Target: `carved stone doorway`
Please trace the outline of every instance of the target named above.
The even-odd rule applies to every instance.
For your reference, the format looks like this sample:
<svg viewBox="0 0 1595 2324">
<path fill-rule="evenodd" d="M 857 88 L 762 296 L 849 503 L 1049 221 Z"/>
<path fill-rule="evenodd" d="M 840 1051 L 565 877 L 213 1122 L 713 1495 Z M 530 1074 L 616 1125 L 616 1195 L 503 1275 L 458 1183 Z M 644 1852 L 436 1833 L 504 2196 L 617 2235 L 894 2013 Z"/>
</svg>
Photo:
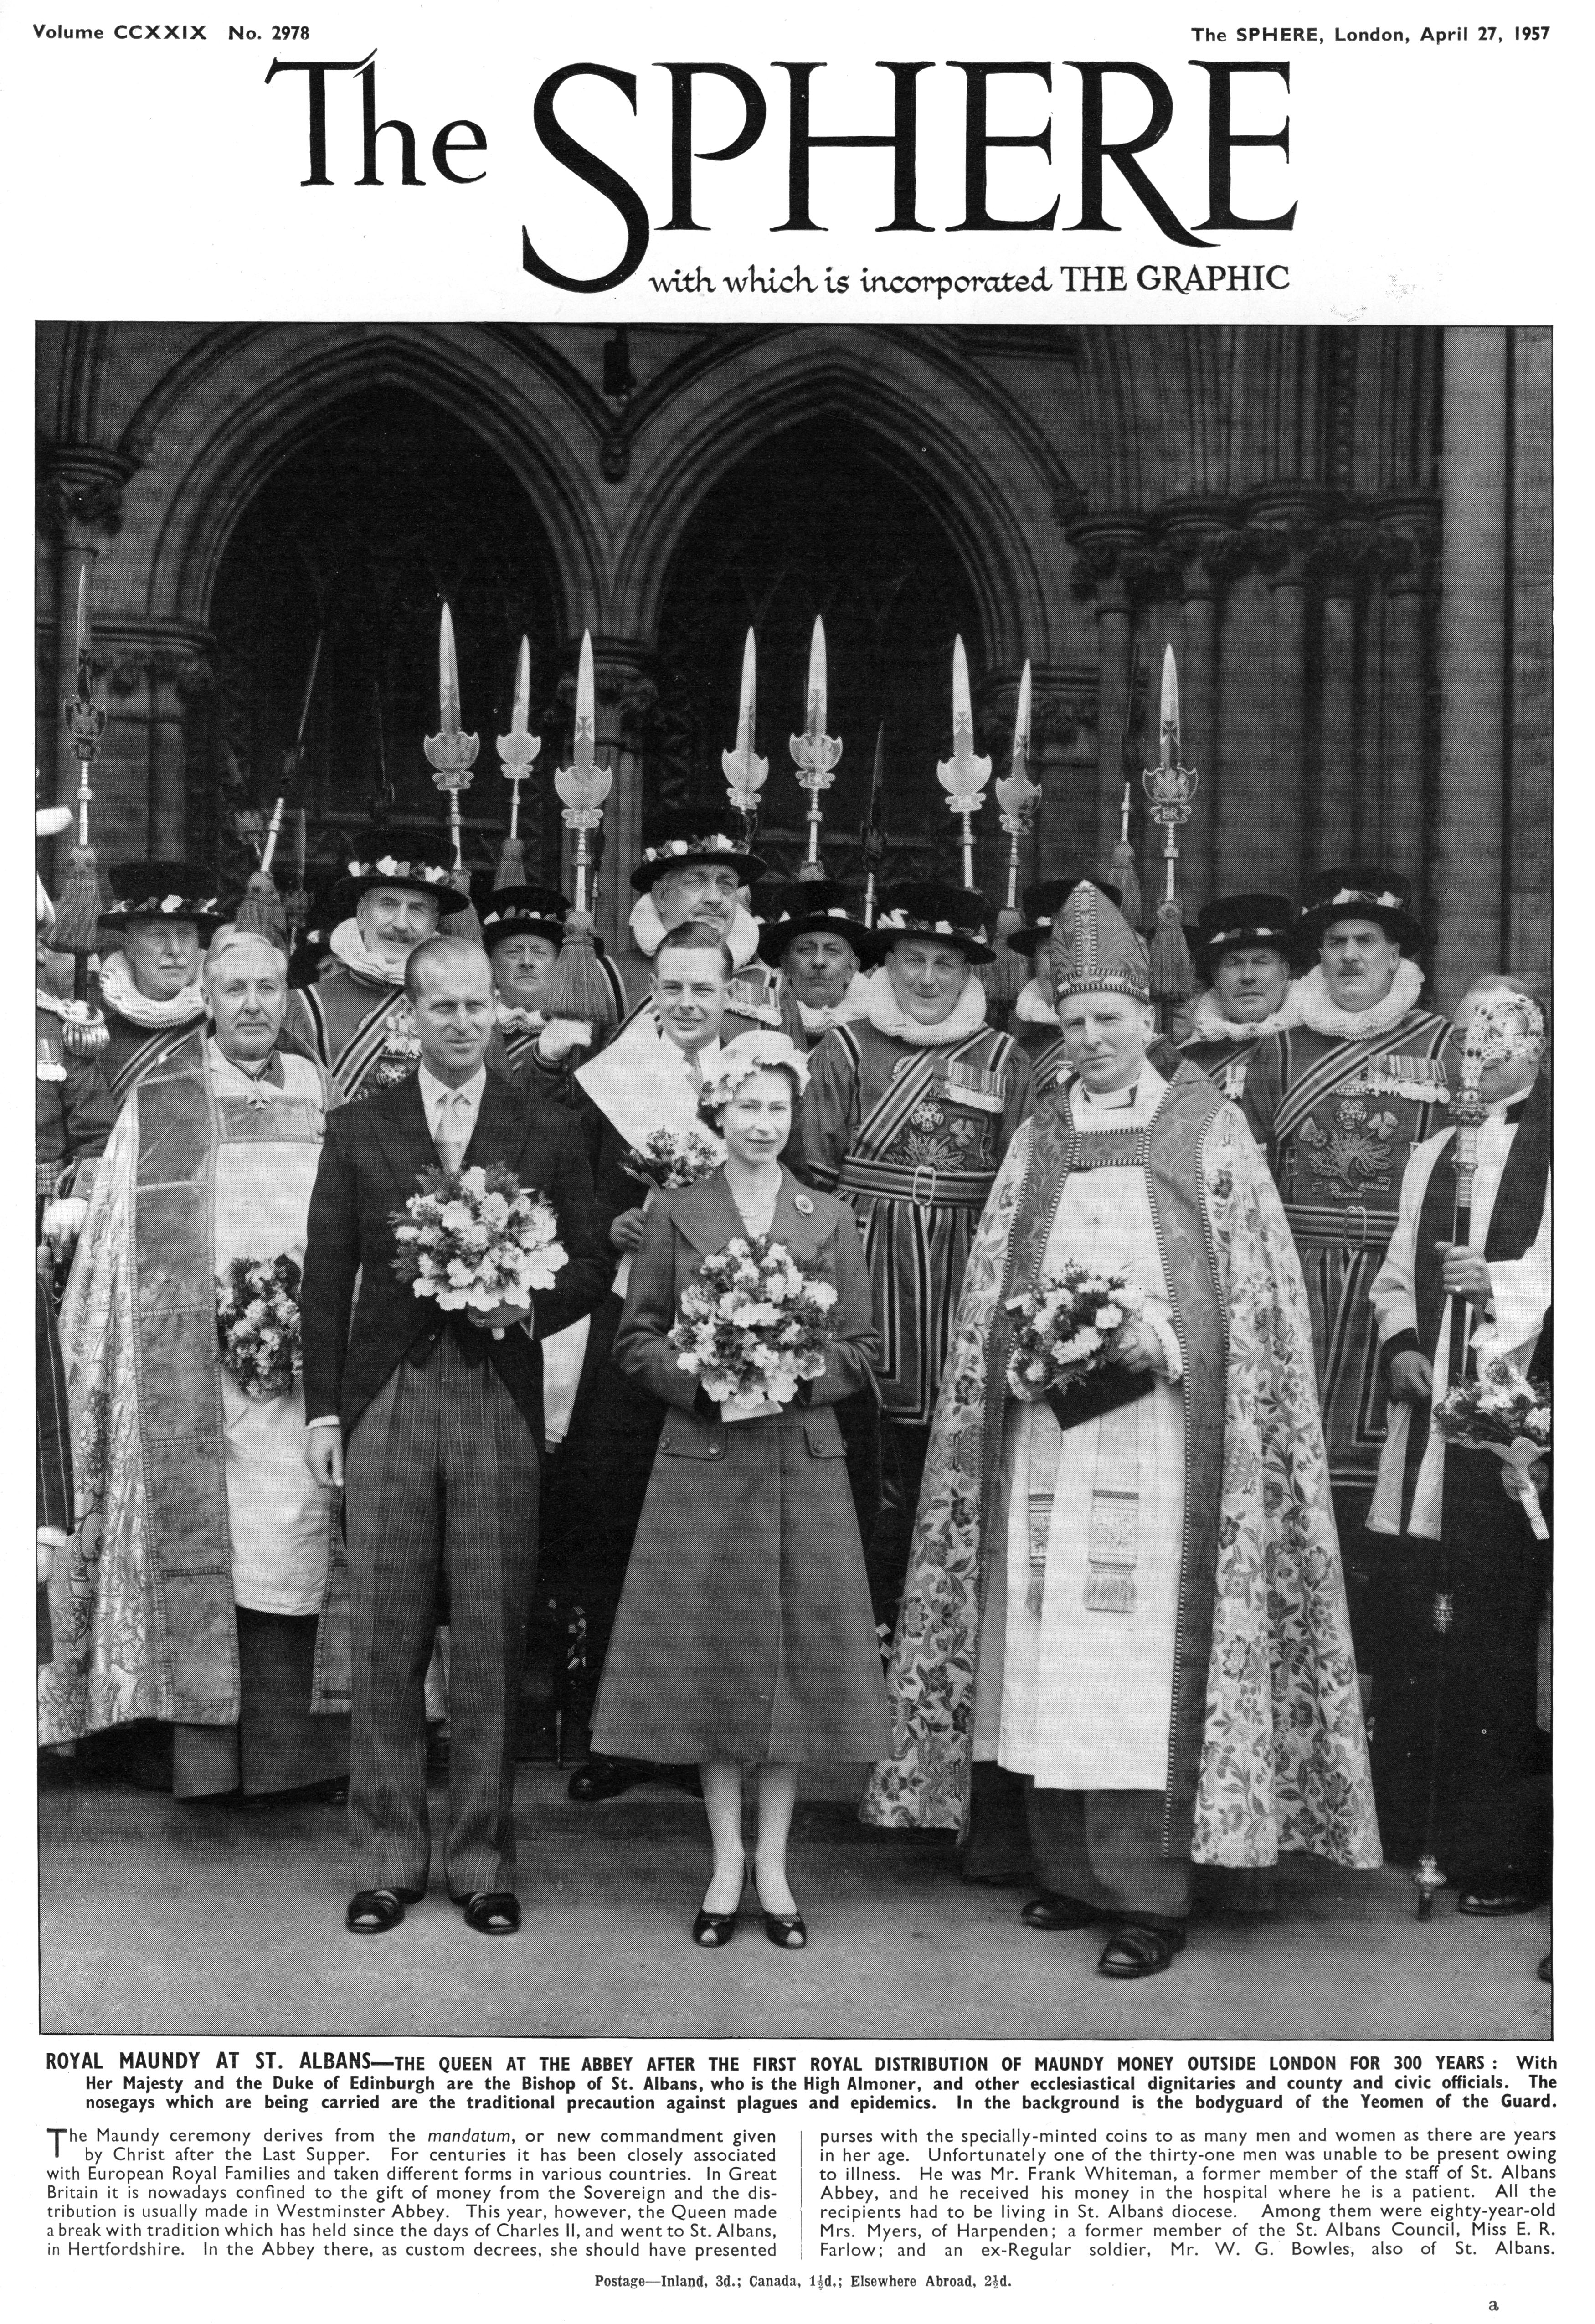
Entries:
<svg viewBox="0 0 1595 2324">
<path fill-rule="evenodd" d="M 211 605 L 217 688 L 213 754 L 190 770 L 189 849 L 218 869 L 224 891 L 240 888 L 254 862 L 253 834 L 284 788 L 289 813 L 277 870 L 289 872 L 294 811 L 308 811 L 311 881 L 330 876 L 374 814 L 442 851 L 447 805 L 421 751 L 422 735 L 438 731 L 438 606 L 449 602 L 456 636 L 464 724 L 482 738 L 474 786 L 463 798 L 466 863 L 483 867 L 495 861 L 509 807 L 493 738 L 508 731 L 519 637 L 531 642 L 533 728 L 554 694 L 558 650 L 549 547 L 533 506 L 501 459 L 460 420 L 428 399 L 388 387 L 345 400 L 272 475 L 235 528 L 218 571 Z M 318 631 L 323 640 L 300 780 L 283 781 Z M 543 783 L 532 781 L 523 796 L 521 823 L 530 874 L 541 874 Z M 551 736 L 540 766 L 553 765 Z"/>
</svg>

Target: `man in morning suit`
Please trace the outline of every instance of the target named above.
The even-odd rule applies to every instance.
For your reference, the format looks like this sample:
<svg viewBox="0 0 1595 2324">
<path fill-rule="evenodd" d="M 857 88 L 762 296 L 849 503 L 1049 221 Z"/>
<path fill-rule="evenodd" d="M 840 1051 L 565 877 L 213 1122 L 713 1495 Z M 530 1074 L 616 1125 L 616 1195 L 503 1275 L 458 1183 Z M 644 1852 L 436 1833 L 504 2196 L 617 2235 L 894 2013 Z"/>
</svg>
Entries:
<svg viewBox="0 0 1595 2324">
<path fill-rule="evenodd" d="M 576 1121 L 566 1111 L 512 1088 L 483 1064 L 494 1020 L 492 969 L 479 946 L 434 936 L 410 954 L 405 984 L 420 1045 L 417 1074 L 328 1118 L 328 1135 L 311 1202 L 301 1297 L 308 1464 L 319 1479 L 345 1485 L 353 1653 L 350 1833 L 356 1889 L 346 1918 L 353 1933 L 385 1933 L 424 1895 L 429 1865 L 423 1692 L 439 1572 L 447 1578 L 453 1639 L 449 1806 L 443 1859 L 448 1893 L 479 1933 L 510 1933 L 519 1927 L 513 1819 L 513 1740 L 526 1612 L 535 1572 L 542 1417 L 540 1342 L 592 1310 L 606 1292 L 613 1262 L 596 1231 L 589 1173 Z M 568 1259 L 530 1309 L 445 1312 L 397 1279 L 391 1213 L 401 1212 L 424 1168 L 441 1161 L 447 1168 L 499 1161 L 552 1204 Z"/>
</svg>

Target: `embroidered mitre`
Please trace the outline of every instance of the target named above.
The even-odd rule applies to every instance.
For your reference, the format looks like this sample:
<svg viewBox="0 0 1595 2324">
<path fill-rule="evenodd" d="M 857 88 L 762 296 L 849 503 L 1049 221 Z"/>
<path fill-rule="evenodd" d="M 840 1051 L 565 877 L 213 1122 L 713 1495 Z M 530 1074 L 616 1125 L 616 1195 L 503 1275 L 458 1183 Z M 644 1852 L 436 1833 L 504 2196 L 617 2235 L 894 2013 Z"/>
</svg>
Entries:
<svg viewBox="0 0 1595 2324">
<path fill-rule="evenodd" d="M 1120 992 L 1143 1003 L 1150 999 L 1148 951 L 1144 941 L 1099 889 L 1083 880 L 1073 889 L 1054 918 L 1051 935 L 1051 957 L 1055 991 L 1058 1002 L 1074 995 L 1094 992 Z"/>
</svg>

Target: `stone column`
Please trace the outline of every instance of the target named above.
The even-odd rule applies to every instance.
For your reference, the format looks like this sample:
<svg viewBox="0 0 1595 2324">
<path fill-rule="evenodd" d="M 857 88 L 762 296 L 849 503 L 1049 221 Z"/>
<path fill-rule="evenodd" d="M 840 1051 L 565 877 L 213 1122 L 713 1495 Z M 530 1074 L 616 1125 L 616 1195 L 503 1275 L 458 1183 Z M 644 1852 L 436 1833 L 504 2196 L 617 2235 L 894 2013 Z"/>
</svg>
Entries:
<svg viewBox="0 0 1595 2324">
<path fill-rule="evenodd" d="M 1309 568 L 1321 588 L 1322 688 L 1319 718 L 1319 761 L 1314 810 L 1308 818 L 1304 863 L 1305 873 L 1351 860 L 1355 851 L 1355 792 L 1357 764 L 1357 576 L 1367 566 L 1373 528 L 1344 522 L 1327 529 L 1310 551 Z"/>
<path fill-rule="evenodd" d="M 180 690 L 185 668 L 181 658 L 168 650 L 152 655 L 149 670 L 149 826 L 151 856 L 180 860 L 186 853 L 186 747 L 183 703 Z"/>
<path fill-rule="evenodd" d="M 1411 879 L 1415 897 L 1437 897 L 1441 874 L 1436 841 L 1425 814 L 1429 761 L 1429 592 L 1434 530 L 1433 509 L 1426 503 L 1410 502 L 1388 505 L 1382 514 L 1384 591 L 1383 736 L 1379 860 Z"/>
<path fill-rule="evenodd" d="M 1435 833 L 1434 993 L 1441 1008 L 1453 1006 L 1471 973 L 1501 964 L 1502 928 L 1507 476 L 1507 331 L 1500 327 L 1451 327 L 1444 334 L 1440 630 L 1441 761 Z"/>
<path fill-rule="evenodd" d="M 1272 872 L 1272 829 L 1276 781 L 1270 723 L 1262 711 L 1271 702 L 1274 649 L 1272 606 L 1265 584 L 1255 572 L 1258 542 L 1250 528 L 1231 532 L 1210 546 L 1207 562 L 1226 587 L 1219 649 L 1218 729 L 1212 790 L 1215 858 L 1212 893 L 1268 888 Z"/>
<path fill-rule="evenodd" d="M 1093 855 L 1096 824 L 1096 770 L 1093 744 L 1098 717 L 1096 672 L 1077 666 L 1073 669 L 1033 669 L 1032 778 L 1041 785 L 1043 798 L 1037 809 L 1033 879 L 1046 881 L 1096 868 Z"/>
<path fill-rule="evenodd" d="M 1307 553 L 1315 530 L 1316 512 L 1311 503 L 1294 500 L 1259 503 L 1253 512 L 1259 568 L 1268 576 L 1270 592 L 1271 660 L 1270 707 L 1271 808 L 1268 853 L 1269 886 L 1292 896 L 1299 895 L 1304 871 L 1306 772 Z"/>
<path fill-rule="evenodd" d="M 1126 555 L 1140 542 L 1143 529 L 1138 518 L 1111 516 L 1075 527 L 1076 557 L 1072 586 L 1078 595 L 1095 597 L 1098 650 L 1096 788 L 1093 861 L 1100 867 L 1109 862 L 1119 831 L 1124 779 L 1122 738 L 1129 702 L 1133 624 L 1132 597 L 1124 569 Z"/>
<path fill-rule="evenodd" d="M 1521 327 L 1512 331 L 1512 670 L 1507 844 L 1508 865 L 1505 964 L 1514 973 L 1542 978 L 1551 967 L 1553 788 L 1553 613 L 1552 334 L 1547 327 Z"/>
</svg>

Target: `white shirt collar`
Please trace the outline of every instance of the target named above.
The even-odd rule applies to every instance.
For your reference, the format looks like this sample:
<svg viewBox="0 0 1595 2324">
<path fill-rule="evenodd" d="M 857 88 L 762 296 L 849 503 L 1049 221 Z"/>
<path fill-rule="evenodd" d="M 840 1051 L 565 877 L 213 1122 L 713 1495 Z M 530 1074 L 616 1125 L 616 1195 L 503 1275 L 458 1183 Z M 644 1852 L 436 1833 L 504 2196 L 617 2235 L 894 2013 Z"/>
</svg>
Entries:
<svg viewBox="0 0 1595 2324">
<path fill-rule="evenodd" d="M 689 1072 L 693 1063 L 696 1064 L 701 1074 L 706 1075 L 710 1067 L 718 1060 L 723 1046 L 720 1037 L 715 1036 L 701 1047 L 690 1054 L 678 1048 L 671 1040 L 662 1023 L 656 1018 L 656 1028 L 661 1047 L 673 1052 Z"/>
<path fill-rule="evenodd" d="M 470 1115 L 474 1118 L 479 1109 L 486 1081 L 486 1065 L 481 1065 L 470 1080 L 455 1091 L 434 1076 L 423 1062 L 418 1068 L 418 1081 L 425 1110 L 429 1122 L 436 1123 L 441 1101 L 456 1094 L 466 1100 Z"/>
</svg>

